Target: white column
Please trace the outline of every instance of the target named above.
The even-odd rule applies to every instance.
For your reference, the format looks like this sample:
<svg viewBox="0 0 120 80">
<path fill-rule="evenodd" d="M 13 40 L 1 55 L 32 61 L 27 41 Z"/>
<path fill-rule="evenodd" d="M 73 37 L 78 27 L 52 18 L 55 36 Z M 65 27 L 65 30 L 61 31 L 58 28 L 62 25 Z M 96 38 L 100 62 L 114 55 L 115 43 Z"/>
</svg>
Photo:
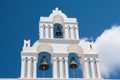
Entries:
<svg viewBox="0 0 120 80">
<path fill-rule="evenodd" d="M 49 38 L 48 34 L 49 36 L 49 28 L 47 27 L 45 27 L 45 38 Z"/>
<path fill-rule="evenodd" d="M 98 78 L 98 74 L 97 70 L 96 59 L 94 57 L 93 61 L 94 59 L 94 66 L 95 70 L 94 68 L 95 72 L 95 77 Z"/>
<path fill-rule="evenodd" d="M 76 39 L 76 28 L 74 26 L 74 39 Z"/>
<path fill-rule="evenodd" d="M 33 57 L 31 60 L 31 78 L 33 78 L 33 70 L 34 64 L 33 66 L 34 62 Z"/>
<path fill-rule="evenodd" d="M 45 26 L 43 28 L 43 38 L 45 38 L 46 37 Z"/>
<path fill-rule="evenodd" d="M 51 38 L 51 34 L 50 25 L 48 25 L 48 38 Z"/>
<path fill-rule="evenodd" d="M 99 80 L 101 77 L 100 68 L 99 61 L 97 59 L 96 64 L 97 72 Z"/>
<path fill-rule="evenodd" d="M 27 77 L 27 73 L 28 63 L 28 58 L 26 56 L 25 61 L 24 72 L 24 77 L 26 78 Z"/>
<path fill-rule="evenodd" d="M 33 64 L 33 78 L 36 78 L 36 73 L 37 61 L 38 60 L 34 59 Z"/>
<path fill-rule="evenodd" d="M 40 27 L 40 38 L 43 38 L 44 36 L 44 32 L 43 34 L 44 28 L 42 27 Z"/>
<path fill-rule="evenodd" d="M 31 59 L 28 59 L 28 63 L 27 72 L 27 78 L 31 78 L 31 62 L 32 64 Z"/>
<path fill-rule="evenodd" d="M 50 38 L 54 39 L 53 38 L 53 27 L 50 27 Z"/>
<path fill-rule="evenodd" d="M 60 70 L 60 78 L 63 78 L 63 61 L 62 57 L 59 58 Z"/>
<path fill-rule="evenodd" d="M 68 39 L 71 39 L 71 34 L 70 27 L 68 27 Z"/>
<path fill-rule="evenodd" d="M 57 58 L 57 70 L 58 74 L 57 72 L 57 77 L 60 78 L 60 69 L 59 58 Z"/>
<path fill-rule="evenodd" d="M 66 74 L 65 67 L 65 59 L 63 57 L 63 78 L 66 78 Z"/>
<path fill-rule="evenodd" d="M 74 37 L 74 27 L 70 28 L 71 35 L 71 39 L 74 39 L 75 35 Z"/>
<path fill-rule="evenodd" d="M 76 39 L 79 39 L 79 34 L 77 26 L 75 29 Z"/>
<path fill-rule="evenodd" d="M 55 56 L 53 59 L 53 70 L 52 68 L 53 72 L 53 78 L 58 78 L 58 73 L 57 60 Z"/>
<path fill-rule="evenodd" d="M 25 59 L 22 59 L 21 70 L 21 78 L 24 78 L 25 74 L 24 75 L 25 71 Z"/>
<path fill-rule="evenodd" d="M 68 66 L 68 60 L 69 59 L 65 58 L 65 78 L 69 78 Z"/>
<path fill-rule="evenodd" d="M 89 63 L 87 59 L 85 59 L 84 63 L 85 67 L 84 65 L 85 73 L 85 78 L 90 78 L 89 71 Z"/>
<path fill-rule="evenodd" d="M 95 75 L 95 68 L 93 59 L 91 59 L 91 66 L 92 78 L 96 78 Z"/>
<path fill-rule="evenodd" d="M 92 78 L 92 73 L 91 66 L 91 62 L 89 58 L 88 59 L 88 63 L 89 73 L 89 77 Z"/>
<path fill-rule="evenodd" d="M 68 28 L 69 27 L 65 27 L 65 39 L 69 39 Z"/>
</svg>

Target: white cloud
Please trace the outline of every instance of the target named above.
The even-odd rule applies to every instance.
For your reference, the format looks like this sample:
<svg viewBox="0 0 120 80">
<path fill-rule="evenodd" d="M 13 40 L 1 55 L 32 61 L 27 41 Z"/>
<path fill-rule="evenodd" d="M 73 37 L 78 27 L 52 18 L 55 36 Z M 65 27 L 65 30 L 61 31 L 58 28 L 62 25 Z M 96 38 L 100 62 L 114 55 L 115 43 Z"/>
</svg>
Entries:
<svg viewBox="0 0 120 80">
<path fill-rule="evenodd" d="M 103 76 L 107 78 L 109 78 L 111 74 L 113 75 L 117 74 L 117 71 L 115 70 L 119 69 L 120 71 L 120 26 L 112 26 L 112 27 L 111 29 L 107 29 L 97 38 L 95 43 L 98 47 L 99 53 L 100 53 L 101 67 L 101 71 Z"/>
</svg>

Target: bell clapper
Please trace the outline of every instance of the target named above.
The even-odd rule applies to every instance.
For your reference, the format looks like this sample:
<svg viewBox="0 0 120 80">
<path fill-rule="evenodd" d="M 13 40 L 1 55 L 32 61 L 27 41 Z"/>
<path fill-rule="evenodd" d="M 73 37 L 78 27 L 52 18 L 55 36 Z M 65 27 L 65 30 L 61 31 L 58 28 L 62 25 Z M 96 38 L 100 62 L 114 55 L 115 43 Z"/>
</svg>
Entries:
<svg viewBox="0 0 120 80">
<path fill-rule="evenodd" d="M 75 72 L 73 68 L 73 79 L 75 76 Z"/>
<path fill-rule="evenodd" d="M 73 74 L 72 75 L 74 79 L 75 76 L 75 70 L 74 72 L 75 68 L 73 64 L 72 67 L 73 71 L 72 69 Z"/>
</svg>

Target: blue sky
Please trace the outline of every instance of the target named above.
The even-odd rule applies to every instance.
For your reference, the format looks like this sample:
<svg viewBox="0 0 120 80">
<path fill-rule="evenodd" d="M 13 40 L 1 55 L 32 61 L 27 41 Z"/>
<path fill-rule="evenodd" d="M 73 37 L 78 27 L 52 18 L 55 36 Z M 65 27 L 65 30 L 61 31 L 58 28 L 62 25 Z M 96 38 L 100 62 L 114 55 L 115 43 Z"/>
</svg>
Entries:
<svg viewBox="0 0 120 80">
<path fill-rule="evenodd" d="M 68 17 L 74 17 L 78 19 L 79 25 L 80 38 L 86 38 L 84 37 L 91 38 L 95 41 L 97 37 L 101 35 L 104 31 L 104 30 L 109 29 L 114 25 L 120 25 L 120 0 L 91 0 L 93 1 L 89 0 L 0 0 L 0 38 L 1 36 L 0 43 L 1 44 L 0 51 L 0 73 L 0 77 L 19 77 L 20 75 L 20 54 L 21 56 L 20 51 L 22 50 L 23 42 L 24 39 L 31 39 L 32 44 L 37 40 L 39 36 L 38 33 L 39 17 L 42 16 L 49 16 L 49 15 L 52 11 L 54 9 L 57 7 L 63 11 Z M 116 68 L 119 70 L 114 70 L 118 73 L 116 75 L 112 74 L 108 77 L 111 78 L 120 78 L 120 68 Z"/>
</svg>

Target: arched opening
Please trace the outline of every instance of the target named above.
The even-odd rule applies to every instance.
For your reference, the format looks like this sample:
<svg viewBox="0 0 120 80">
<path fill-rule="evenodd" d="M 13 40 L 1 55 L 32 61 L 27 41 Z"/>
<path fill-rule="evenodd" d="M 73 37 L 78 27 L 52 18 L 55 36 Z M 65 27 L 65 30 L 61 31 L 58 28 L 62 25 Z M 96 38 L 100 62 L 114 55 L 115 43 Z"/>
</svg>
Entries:
<svg viewBox="0 0 120 80">
<path fill-rule="evenodd" d="M 51 54 L 48 52 L 41 52 L 38 54 L 38 58 L 37 69 L 37 77 L 40 78 L 52 78 L 52 69 L 51 58 Z M 41 61 L 44 56 L 46 57 L 46 60 L 49 66 L 50 67 L 46 70 L 42 70 L 38 67 L 41 65 Z M 49 72 L 49 76 L 48 74 Z"/>
<path fill-rule="evenodd" d="M 54 26 L 54 31 L 53 29 L 54 37 L 55 38 L 63 38 L 63 28 L 62 24 L 58 23 L 55 23 Z"/>
<path fill-rule="evenodd" d="M 82 64 L 79 62 L 81 62 L 81 58 L 77 56 L 79 55 L 78 54 L 73 52 L 70 52 L 68 58 L 69 72 L 69 77 L 72 78 L 83 78 Z M 77 68 L 72 68 L 74 69 L 70 68 L 71 60 L 72 57 L 74 57 L 76 65 L 77 65 Z"/>
</svg>

